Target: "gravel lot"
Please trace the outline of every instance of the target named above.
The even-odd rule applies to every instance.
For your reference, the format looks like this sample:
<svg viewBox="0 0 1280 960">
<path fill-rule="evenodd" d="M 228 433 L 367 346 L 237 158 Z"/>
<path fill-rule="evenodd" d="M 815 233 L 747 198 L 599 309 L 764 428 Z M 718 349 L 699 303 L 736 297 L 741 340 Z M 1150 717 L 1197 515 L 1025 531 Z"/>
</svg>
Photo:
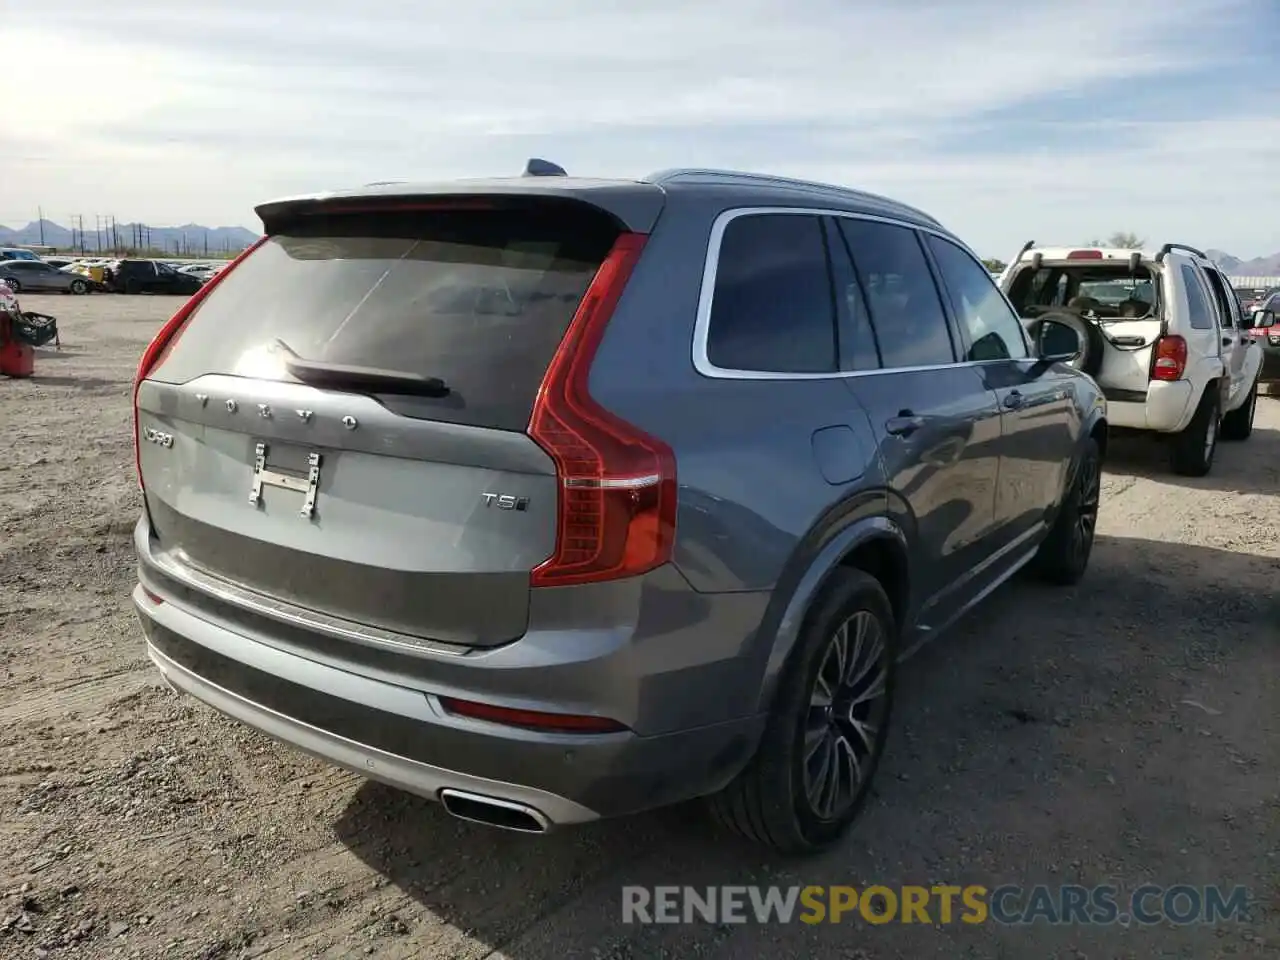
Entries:
<svg viewBox="0 0 1280 960">
<path fill-rule="evenodd" d="M 0 424 L 9 435 L 0 473 L 0 957 L 305 957 L 544 958 L 772 957 L 913 958 L 1280 957 L 1280 400 L 1259 401 L 1258 428 L 1247 444 L 1222 446 L 1213 475 L 1200 481 L 1170 476 L 1155 446 L 1140 440 L 1115 443 L 1091 573 L 1078 589 L 1058 592 L 1017 581 L 907 666 L 894 734 L 875 800 L 845 846 L 811 862 L 772 862 L 717 835 L 695 810 L 682 809 L 535 838 L 471 827 L 446 817 L 436 806 L 327 768 L 231 723 L 157 685 L 127 600 L 135 578 L 130 536 L 139 508 L 132 461 L 128 388 L 140 350 L 177 301 L 158 297 L 30 298 L 23 305 L 59 316 L 65 347 L 39 353 L 35 379 L 0 382 Z M 619 916 L 623 884 L 896 883 L 1248 884 L 1258 899 L 1246 922 L 1179 928 L 926 925 L 623 926 Z"/>
</svg>

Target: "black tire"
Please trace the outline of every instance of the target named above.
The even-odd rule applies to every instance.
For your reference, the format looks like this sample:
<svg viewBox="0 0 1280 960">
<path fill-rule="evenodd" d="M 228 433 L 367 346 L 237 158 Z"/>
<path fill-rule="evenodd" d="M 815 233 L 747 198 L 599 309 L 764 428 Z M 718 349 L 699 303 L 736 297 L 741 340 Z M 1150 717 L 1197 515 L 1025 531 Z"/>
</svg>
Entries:
<svg viewBox="0 0 1280 960">
<path fill-rule="evenodd" d="M 71 282 L 70 291 L 73 295 L 85 295 L 88 291 L 88 285 L 84 280 L 76 279 Z"/>
<path fill-rule="evenodd" d="M 898 628 L 888 596 L 878 581 L 860 570 L 836 569 L 809 613 L 782 677 L 756 755 L 732 782 L 707 800 L 717 821 L 741 836 L 785 854 L 813 853 L 835 844 L 862 810 L 884 749 L 891 715 L 898 649 Z M 852 665 L 862 662 L 870 665 L 863 679 L 842 688 L 826 707 L 814 703 L 837 673 L 838 650 L 844 649 L 849 675 L 857 675 Z M 837 802 L 821 813 L 824 790 L 811 800 L 811 788 L 833 784 Z M 851 653 L 856 643 L 849 631 L 866 624 L 865 660 Z M 834 769 L 834 781 L 823 773 Z"/>
<path fill-rule="evenodd" d="M 1100 497 L 1101 473 L 1101 454 L 1096 440 L 1089 436 L 1078 459 L 1071 485 L 1052 527 L 1039 549 L 1033 563 L 1033 571 L 1041 580 L 1055 585 L 1068 586 L 1078 583 L 1086 571 L 1094 542 Z"/>
<path fill-rule="evenodd" d="M 1217 381 L 1211 381 L 1205 388 L 1199 404 L 1191 421 L 1184 430 L 1172 438 L 1170 459 L 1172 471 L 1181 475 L 1196 477 L 1207 475 L 1211 469 L 1219 435 L 1221 422 L 1219 398 L 1219 387 Z"/>
<path fill-rule="evenodd" d="M 1237 442 L 1247 440 L 1252 434 L 1256 408 L 1257 394 L 1257 384 L 1255 383 L 1241 406 L 1222 417 L 1220 432 L 1221 440 Z"/>
</svg>

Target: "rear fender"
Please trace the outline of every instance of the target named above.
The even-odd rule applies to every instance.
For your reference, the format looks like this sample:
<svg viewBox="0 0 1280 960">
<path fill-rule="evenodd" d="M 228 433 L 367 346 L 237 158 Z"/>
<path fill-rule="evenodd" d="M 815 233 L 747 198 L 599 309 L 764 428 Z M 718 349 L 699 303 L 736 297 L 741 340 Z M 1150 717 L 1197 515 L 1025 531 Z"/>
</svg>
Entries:
<svg viewBox="0 0 1280 960">
<path fill-rule="evenodd" d="M 1264 350 L 1261 344 L 1255 341 L 1250 341 L 1247 346 L 1243 368 L 1242 387 L 1232 407 L 1233 409 L 1241 407 L 1258 381 L 1264 361 Z"/>
<path fill-rule="evenodd" d="M 832 574 L 853 551 L 873 541 L 880 541 L 896 552 L 897 558 L 905 568 L 909 554 L 907 536 L 900 526 L 882 512 L 870 515 L 861 510 L 845 517 L 845 522 L 816 528 L 807 536 L 789 562 L 757 632 L 754 647 L 755 658 L 760 664 L 760 694 L 757 708 L 762 712 L 769 709 L 780 679 L 802 632 L 806 615 Z"/>
</svg>

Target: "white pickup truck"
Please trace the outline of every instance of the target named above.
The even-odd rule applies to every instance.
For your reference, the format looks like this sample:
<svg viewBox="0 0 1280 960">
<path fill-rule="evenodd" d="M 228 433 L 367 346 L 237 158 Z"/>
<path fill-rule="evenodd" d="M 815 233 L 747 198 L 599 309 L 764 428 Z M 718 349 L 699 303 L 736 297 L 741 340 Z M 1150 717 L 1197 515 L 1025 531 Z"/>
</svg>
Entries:
<svg viewBox="0 0 1280 960">
<path fill-rule="evenodd" d="M 1179 474 L 1202 477 L 1211 469 L 1218 440 L 1244 440 L 1251 434 L 1263 351 L 1248 335 L 1253 317 L 1243 315 L 1226 275 L 1203 252 L 1181 244 L 1167 243 L 1157 251 L 1037 246 L 1030 241 L 1000 276 L 1000 286 L 1034 336 L 1038 320 L 1051 319 L 1076 329 L 1081 350 L 1072 364 L 1093 376 L 1107 399 L 1110 425 L 1171 435 L 1171 467 Z"/>
</svg>

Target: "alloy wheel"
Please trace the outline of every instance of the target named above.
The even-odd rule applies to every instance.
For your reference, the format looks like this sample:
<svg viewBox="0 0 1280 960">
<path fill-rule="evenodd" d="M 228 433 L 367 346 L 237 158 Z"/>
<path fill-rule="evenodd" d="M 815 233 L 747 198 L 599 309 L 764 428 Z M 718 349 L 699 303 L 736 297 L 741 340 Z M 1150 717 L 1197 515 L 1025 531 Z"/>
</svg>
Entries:
<svg viewBox="0 0 1280 960">
<path fill-rule="evenodd" d="M 1079 491 L 1073 535 L 1073 546 L 1078 557 L 1089 550 L 1095 533 L 1100 499 L 1100 471 L 1097 461 L 1090 457 L 1081 464 L 1078 486 Z"/>
<path fill-rule="evenodd" d="M 831 637 L 813 685 L 803 732 L 803 758 L 804 790 L 811 809 L 822 820 L 837 820 L 857 802 L 881 741 L 880 734 L 887 716 L 888 647 L 884 627 L 872 613 L 861 609 L 844 621 Z"/>
</svg>

